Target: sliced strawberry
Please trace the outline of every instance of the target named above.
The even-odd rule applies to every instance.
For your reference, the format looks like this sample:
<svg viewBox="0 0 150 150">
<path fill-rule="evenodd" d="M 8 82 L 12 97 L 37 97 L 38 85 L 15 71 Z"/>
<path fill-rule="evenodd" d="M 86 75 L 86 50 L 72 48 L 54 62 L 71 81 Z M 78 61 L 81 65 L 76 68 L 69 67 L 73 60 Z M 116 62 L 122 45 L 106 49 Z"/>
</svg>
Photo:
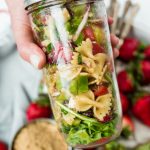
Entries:
<svg viewBox="0 0 150 150">
<path fill-rule="evenodd" d="M 96 97 L 107 94 L 108 92 L 108 88 L 106 86 L 102 85 L 100 86 L 98 86 L 98 88 L 94 90 L 94 94 Z"/>
<path fill-rule="evenodd" d="M 103 121 L 101 122 L 106 123 L 112 120 L 113 116 L 112 118 L 112 115 L 106 115 L 103 119 Z"/>
<path fill-rule="evenodd" d="M 95 41 L 95 38 L 94 33 L 91 27 L 89 26 L 88 26 L 83 29 L 83 33 L 85 38 L 89 38 L 91 41 Z"/>
<path fill-rule="evenodd" d="M 99 53 L 103 53 L 104 52 L 104 48 L 97 43 L 98 42 L 94 42 L 92 43 L 93 47 L 93 55 L 95 55 Z"/>
</svg>

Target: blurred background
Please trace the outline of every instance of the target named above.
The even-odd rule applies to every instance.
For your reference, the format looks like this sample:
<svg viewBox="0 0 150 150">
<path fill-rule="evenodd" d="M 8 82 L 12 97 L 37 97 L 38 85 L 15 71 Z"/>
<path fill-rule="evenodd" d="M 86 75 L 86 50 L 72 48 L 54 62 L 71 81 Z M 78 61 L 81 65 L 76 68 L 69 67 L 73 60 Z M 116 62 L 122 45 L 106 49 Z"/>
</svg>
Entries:
<svg viewBox="0 0 150 150">
<path fill-rule="evenodd" d="M 108 11 L 108 15 L 114 18 L 114 25 L 110 28 L 111 32 L 117 34 L 120 38 L 120 55 L 116 62 L 117 75 L 121 97 L 124 116 L 123 119 L 123 131 L 121 137 L 117 139 L 117 141 L 113 142 L 109 145 L 105 146 L 105 150 L 120 150 L 128 148 L 136 149 L 136 147 L 140 148 L 140 145 L 144 147 L 143 150 L 150 150 L 150 144 L 144 144 L 146 143 L 150 143 L 150 71 L 150 21 L 149 17 L 150 11 L 149 7 L 150 5 L 150 1 L 146 0 L 135 0 L 131 1 L 123 0 L 105 0 Z M 5 142 L 10 148 L 14 138 L 18 130 L 25 124 L 33 119 L 46 117 L 47 119 L 51 115 L 50 108 L 50 104 L 47 103 L 47 99 L 46 90 L 42 80 L 42 72 L 35 69 L 27 63 L 22 60 L 17 53 L 16 46 L 11 28 L 10 16 L 6 4 L 4 0 L 0 0 L 0 150 L 6 150 Z M 44 99 L 46 103 L 42 108 L 35 107 L 36 102 L 40 99 Z"/>
</svg>

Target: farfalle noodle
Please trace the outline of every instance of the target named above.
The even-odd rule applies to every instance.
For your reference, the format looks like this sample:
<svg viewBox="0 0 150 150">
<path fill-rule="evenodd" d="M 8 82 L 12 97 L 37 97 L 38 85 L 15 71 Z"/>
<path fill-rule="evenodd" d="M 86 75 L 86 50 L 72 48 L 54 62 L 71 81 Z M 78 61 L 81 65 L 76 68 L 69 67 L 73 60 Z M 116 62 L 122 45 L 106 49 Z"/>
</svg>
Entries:
<svg viewBox="0 0 150 150">
<path fill-rule="evenodd" d="M 94 101 L 94 95 L 92 91 L 88 91 L 87 93 L 81 94 L 75 97 L 75 107 L 77 111 L 81 111 L 79 112 L 90 110 L 88 109 L 92 108 L 91 100 L 92 101 Z"/>
<path fill-rule="evenodd" d="M 92 52 L 92 48 L 93 49 L 92 43 L 90 39 L 86 39 L 86 41 L 83 41 L 81 45 L 82 46 L 77 47 L 76 50 L 76 51 L 81 53 L 82 55 L 86 57 L 91 58 L 92 58 L 93 60 L 94 56 Z"/>
<path fill-rule="evenodd" d="M 96 99 L 96 101 L 100 103 L 102 106 L 101 108 L 97 107 L 95 107 L 93 108 L 94 114 L 94 116 L 100 120 L 104 120 L 103 119 L 108 113 L 109 115 L 110 109 L 111 111 L 112 101 L 112 95 L 110 94 L 106 94 L 108 95 L 101 96 Z"/>
</svg>

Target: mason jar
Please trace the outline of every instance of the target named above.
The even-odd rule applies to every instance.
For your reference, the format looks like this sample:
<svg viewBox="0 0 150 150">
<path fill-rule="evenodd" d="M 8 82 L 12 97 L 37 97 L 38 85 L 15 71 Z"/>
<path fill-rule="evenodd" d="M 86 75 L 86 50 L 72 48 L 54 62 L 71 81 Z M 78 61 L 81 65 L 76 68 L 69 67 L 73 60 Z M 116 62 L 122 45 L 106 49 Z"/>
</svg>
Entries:
<svg viewBox="0 0 150 150">
<path fill-rule="evenodd" d="M 47 62 L 43 70 L 45 79 L 48 89 L 49 96 L 51 101 L 53 112 L 59 129 L 68 144 L 73 147 L 80 148 L 87 148 L 96 147 L 105 144 L 119 136 L 121 129 L 121 118 L 122 114 L 119 94 L 114 65 L 112 47 L 111 48 L 110 36 L 105 5 L 103 0 L 72 0 L 68 1 L 60 0 L 25 0 L 26 9 L 28 13 L 35 39 L 37 43 L 45 53 L 47 60 Z"/>
</svg>

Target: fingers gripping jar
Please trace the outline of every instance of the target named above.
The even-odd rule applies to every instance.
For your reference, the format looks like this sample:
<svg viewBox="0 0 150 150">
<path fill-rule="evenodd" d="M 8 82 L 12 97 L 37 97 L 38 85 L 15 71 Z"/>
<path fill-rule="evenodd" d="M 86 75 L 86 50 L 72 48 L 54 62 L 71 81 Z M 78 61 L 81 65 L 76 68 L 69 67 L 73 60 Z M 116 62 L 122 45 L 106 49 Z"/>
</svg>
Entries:
<svg viewBox="0 0 150 150">
<path fill-rule="evenodd" d="M 119 135 L 121 128 L 121 109 L 119 93 L 116 78 L 112 51 L 105 5 L 103 0 L 78 0 L 74 1 L 50 0 L 36 0 L 32 1 L 26 1 L 26 9 L 29 15 L 34 35 L 37 43 L 45 53 L 47 58 L 47 63 L 44 69 L 44 74 L 55 118 L 59 128 L 68 144 L 74 147 L 81 148 L 87 148 L 99 146 L 112 140 Z"/>
</svg>

